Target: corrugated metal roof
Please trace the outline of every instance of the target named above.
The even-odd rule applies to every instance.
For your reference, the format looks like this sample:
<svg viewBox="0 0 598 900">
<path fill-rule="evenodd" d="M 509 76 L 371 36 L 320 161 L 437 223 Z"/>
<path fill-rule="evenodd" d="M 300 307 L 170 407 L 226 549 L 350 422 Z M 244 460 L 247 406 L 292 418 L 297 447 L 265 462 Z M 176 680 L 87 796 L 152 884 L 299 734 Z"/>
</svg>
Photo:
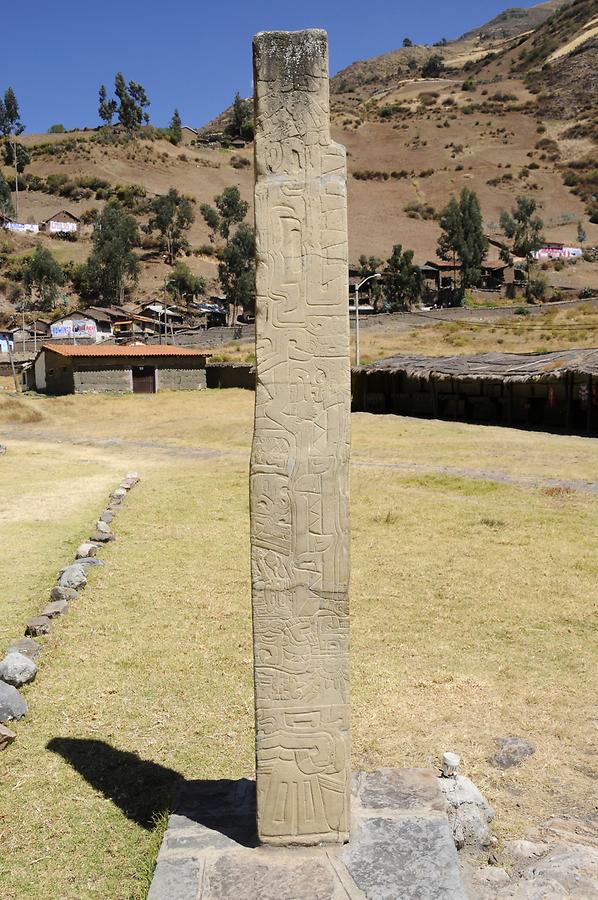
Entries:
<svg viewBox="0 0 598 900">
<path fill-rule="evenodd" d="M 209 352 L 170 345 L 162 345 L 150 346 L 143 344 L 120 345 L 108 344 L 73 345 L 51 344 L 43 344 L 42 349 L 50 350 L 66 357 L 106 357 L 121 358 L 133 356 L 145 357 L 202 356 L 212 356 Z"/>
</svg>

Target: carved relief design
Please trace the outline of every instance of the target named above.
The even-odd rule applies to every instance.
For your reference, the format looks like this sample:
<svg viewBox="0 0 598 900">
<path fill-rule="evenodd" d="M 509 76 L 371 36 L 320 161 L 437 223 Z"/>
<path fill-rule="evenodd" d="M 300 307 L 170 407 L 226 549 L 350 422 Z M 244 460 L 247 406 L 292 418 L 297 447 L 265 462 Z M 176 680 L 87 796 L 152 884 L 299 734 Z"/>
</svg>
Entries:
<svg viewBox="0 0 598 900">
<path fill-rule="evenodd" d="M 258 829 L 261 841 L 275 843 L 340 841 L 348 838 L 350 785 L 349 751 L 348 624 L 349 542 L 348 475 L 350 432 L 350 380 L 347 284 L 346 167 L 344 149 L 329 139 L 327 40 L 324 31 L 259 34 L 254 41 L 254 69 L 256 129 L 256 183 L 257 299 L 256 322 L 257 388 L 250 482 L 257 751 Z"/>
</svg>

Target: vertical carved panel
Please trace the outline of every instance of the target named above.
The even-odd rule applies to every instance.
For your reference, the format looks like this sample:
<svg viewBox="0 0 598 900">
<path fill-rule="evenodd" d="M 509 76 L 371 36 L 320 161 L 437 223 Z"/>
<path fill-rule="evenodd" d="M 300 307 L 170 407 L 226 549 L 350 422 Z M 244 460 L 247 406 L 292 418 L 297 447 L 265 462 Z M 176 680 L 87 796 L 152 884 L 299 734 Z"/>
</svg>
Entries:
<svg viewBox="0 0 598 900">
<path fill-rule="evenodd" d="M 254 40 L 257 280 L 256 342 L 257 368 L 255 426 L 250 475 L 253 615 L 255 671 L 258 830 L 261 842 L 277 844 L 340 841 L 348 839 L 350 789 L 348 600 L 349 550 L 348 470 L 350 439 L 350 385 L 345 150 L 330 140 L 327 43 L 325 31 L 259 33 Z"/>
</svg>

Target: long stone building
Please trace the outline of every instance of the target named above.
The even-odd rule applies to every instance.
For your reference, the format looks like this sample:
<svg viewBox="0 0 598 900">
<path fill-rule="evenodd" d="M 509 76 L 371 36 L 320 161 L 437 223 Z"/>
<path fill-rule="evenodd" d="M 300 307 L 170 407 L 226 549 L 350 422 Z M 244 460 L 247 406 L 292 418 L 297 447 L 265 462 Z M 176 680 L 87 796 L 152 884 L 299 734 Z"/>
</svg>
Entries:
<svg viewBox="0 0 598 900">
<path fill-rule="evenodd" d="M 81 345 L 54 344 L 42 346 L 32 366 L 25 374 L 26 387 L 49 394 L 58 395 L 73 393 L 119 393 L 123 392 L 144 393 L 155 393 L 161 390 L 198 390 L 206 387 L 206 359 L 210 354 L 204 351 L 169 345 L 158 346 L 101 344 Z"/>
</svg>

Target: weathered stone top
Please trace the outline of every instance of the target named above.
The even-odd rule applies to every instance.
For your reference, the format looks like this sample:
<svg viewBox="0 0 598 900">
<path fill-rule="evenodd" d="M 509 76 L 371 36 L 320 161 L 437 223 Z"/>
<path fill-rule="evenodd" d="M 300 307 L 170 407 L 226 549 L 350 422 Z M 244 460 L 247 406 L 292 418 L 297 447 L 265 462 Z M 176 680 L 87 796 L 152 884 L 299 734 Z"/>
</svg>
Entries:
<svg viewBox="0 0 598 900">
<path fill-rule="evenodd" d="M 320 29 L 294 32 L 264 32 L 254 37 L 254 58 L 256 177 L 272 174 L 304 177 L 310 175 L 305 154 L 313 147 L 333 147 L 344 160 L 344 151 L 330 142 L 328 62 L 327 34 Z"/>
</svg>

